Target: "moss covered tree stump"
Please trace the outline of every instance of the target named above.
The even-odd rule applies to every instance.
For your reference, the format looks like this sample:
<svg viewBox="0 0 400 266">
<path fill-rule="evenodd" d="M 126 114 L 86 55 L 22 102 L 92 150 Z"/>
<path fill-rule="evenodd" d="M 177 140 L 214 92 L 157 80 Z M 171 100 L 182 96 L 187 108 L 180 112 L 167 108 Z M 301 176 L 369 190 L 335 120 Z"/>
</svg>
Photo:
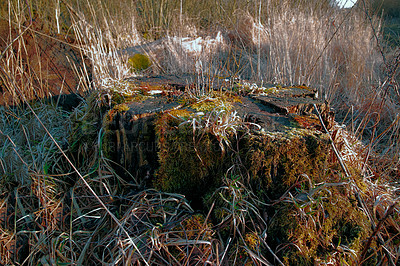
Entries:
<svg viewBox="0 0 400 266">
<path fill-rule="evenodd" d="M 265 203 L 258 211 L 266 217 L 264 222 L 268 222 L 268 239 L 273 247 L 288 245 L 281 255 L 288 264 L 298 260 L 305 264 L 313 264 L 328 258 L 331 251 L 344 245 L 350 250 L 359 253 L 370 230 L 369 220 L 358 208 L 354 193 L 347 185 L 351 180 L 344 175 L 334 155 L 329 136 L 325 131 L 334 125 L 334 116 L 327 103 L 318 99 L 316 91 L 304 86 L 227 90 L 223 88 L 203 89 L 207 94 L 201 94 L 189 84 L 175 80 L 172 87 L 170 79 L 163 84 L 161 78 L 152 78 L 133 81 L 144 96 L 115 106 L 103 118 L 105 154 L 117 164 L 120 170 L 130 174 L 139 183 L 167 192 L 184 194 L 192 203 L 195 208 L 205 210 L 214 205 L 211 219 L 216 223 L 223 221 L 231 207 L 228 203 L 238 201 L 236 193 L 249 195 Z M 343 261 L 348 261 L 352 252 L 341 252 L 339 258 Z M 357 169 L 354 169 L 352 179 L 361 182 Z M 235 193 L 226 195 L 221 192 L 230 190 Z M 227 185 L 232 182 L 243 187 Z M 304 228 L 311 231 L 305 233 Z"/>
</svg>

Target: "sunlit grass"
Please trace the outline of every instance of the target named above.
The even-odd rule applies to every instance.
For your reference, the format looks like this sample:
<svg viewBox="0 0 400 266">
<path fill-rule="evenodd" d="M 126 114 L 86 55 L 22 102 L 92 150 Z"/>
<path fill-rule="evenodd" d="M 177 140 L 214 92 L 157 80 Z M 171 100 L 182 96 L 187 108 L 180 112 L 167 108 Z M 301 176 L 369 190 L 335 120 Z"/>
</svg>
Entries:
<svg viewBox="0 0 400 266">
<path fill-rule="evenodd" d="M 362 254 L 355 254 L 353 262 L 361 262 L 369 256 L 379 254 L 380 262 L 399 261 L 398 239 L 399 227 L 398 185 L 400 144 L 398 70 L 399 54 L 385 45 L 380 34 L 382 25 L 380 18 L 367 16 L 360 5 L 345 11 L 329 7 L 328 1 L 227 1 L 217 0 L 195 1 L 150 0 L 128 1 L 31 1 L 4 0 L 0 10 L 1 22 L 0 90 L 8 97 L 1 100 L 0 117 L 0 264 L 54 264 L 58 263 L 83 264 L 169 264 L 184 265 L 194 262 L 205 264 L 243 263 L 266 264 L 267 259 L 281 265 L 284 246 L 271 247 L 266 234 L 268 219 L 262 211 L 267 202 L 261 202 L 248 187 L 247 176 L 227 173 L 220 188 L 209 199 L 210 209 L 202 215 L 196 214 L 182 195 L 146 190 L 140 192 L 136 182 L 128 183 L 118 175 L 102 152 L 103 130 L 100 123 L 105 109 L 110 107 L 107 86 L 124 82 L 125 78 L 138 74 L 131 71 L 124 49 L 141 45 L 153 63 L 145 74 L 193 74 L 199 80 L 210 81 L 228 78 L 244 79 L 259 84 L 271 83 L 281 85 L 305 84 L 319 90 L 321 97 L 331 103 L 343 125 L 336 125 L 332 134 L 346 166 L 363 171 L 366 187 L 349 181 L 344 190 L 358 195 L 355 200 L 372 225 L 372 240 L 376 236 L 378 246 L 365 245 Z M 41 57 L 35 38 L 43 38 L 77 49 L 81 62 L 87 60 L 91 65 L 80 68 L 71 60 L 71 68 L 78 78 L 77 87 L 86 99 L 71 112 L 63 110 L 56 99 L 51 103 L 44 98 L 56 94 L 46 68 L 29 52 L 34 51 Z M 204 126 L 189 120 L 194 130 L 206 129 L 219 138 L 221 150 L 229 149 L 231 145 L 227 136 L 243 126 L 236 113 L 219 112 L 215 108 Z M 288 190 L 279 200 L 300 210 L 298 214 L 312 228 L 311 222 L 314 218 L 302 210 Z M 182 40 L 191 41 L 200 37 L 204 45 L 198 55 L 186 49 Z M 216 201 L 220 202 L 224 215 L 219 224 L 212 225 L 210 216 Z M 205 99 L 213 95 L 198 86 L 188 93 L 195 99 Z M 309 196 L 313 192 L 310 180 Z M 63 87 L 55 90 L 69 92 Z M 316 207 L 322 217 L 325 213 Z"/>
</svg>

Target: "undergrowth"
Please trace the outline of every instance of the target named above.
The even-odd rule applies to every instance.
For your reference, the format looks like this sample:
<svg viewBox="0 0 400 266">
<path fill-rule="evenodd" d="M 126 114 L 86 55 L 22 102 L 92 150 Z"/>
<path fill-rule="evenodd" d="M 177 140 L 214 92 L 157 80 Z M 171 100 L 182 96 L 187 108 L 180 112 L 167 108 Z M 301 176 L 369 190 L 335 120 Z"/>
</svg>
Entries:
<svg viewBox="0 0 400 266">
<path fill-rule="evenodd" d="M 0 265 L 70 264 L 84 265 L 111 264 L 179 265 L 200 264 L 337 264 L 397 265 L 399 261 L 400 222 L 399 197 L 399 72 L 400 56 L 394 33 L 388 34 L 391 24 L 382 26 L 383 20 L 375 14 L 365 1 L 348 10 L 340 10 L 329 5 L 329 1 L 219 1 L 156 1 L 150 0 L 128 1 L 31 1 L 10 0 L 2 2 L 0 10 L 0 91 L 2 95 L 0 113 Z M 127 174 L 104 146 L 108 137 L 104 123 L 108 115 L 127 111 L 126 99 L 141 101 L 146 97 L 144 88 L 139 94 L 123 79 L 142 74 L 188 74 L 194 74 L 200 83 L 187 89 L 186 110 L 176 110 L 157 117 L 158 162 L 161 166 L 156 173 L 159 182 L 150 184 L 163 192 L 143 187 L 137 175 L 121 176 Z M 306 85 L 317 89 L 320 95 L 335 108 L 338 122 L 330 132 L 331 140 L 320 138 L 285 138 L 263 137 L 249 134 L 252 124 L 242 120 L 230 107 L 237 98 L 215 100 L 225 92 L 236 93 L 237 88 L 251 91 L 268 83 L 279 85 Z M 83 100 L 67 111 L 59 95 L 78 92 Z M 144 64 L 136 67 L 124 52 L 130 47 L 140 49 Z M 195 40 L 203 45 L 200 50 L 188 50 L 185 41 L 195 46 Z M 331 151 L 332 141 L 340 151 L 339 156 Z M 288 142 L 296 145 L 299 150 L 289 150 Z M 206 88 L 201 83 L 217 87 L 218 91 Z M 201 204 L 192 204 L 197 197 L 202 197 Z M 186 143 L 185 153 L 176 152 Z M 56 57 L 58 50 L 68 56 Z"/>
</svg>

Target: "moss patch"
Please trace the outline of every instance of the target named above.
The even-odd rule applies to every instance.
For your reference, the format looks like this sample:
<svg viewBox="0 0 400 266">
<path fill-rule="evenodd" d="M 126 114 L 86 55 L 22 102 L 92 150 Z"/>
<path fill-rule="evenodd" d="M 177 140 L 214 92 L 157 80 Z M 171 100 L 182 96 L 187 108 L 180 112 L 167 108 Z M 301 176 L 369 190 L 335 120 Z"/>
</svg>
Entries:
<svg viewBox="0 0 400 266">
<path fill-rule="evenodd" d="M 135 54 L 128 59 L 128 64 L 131 70 L 131 72 L 139 72 L 148 69 L 152 64 L 152 63 L 148 56 L 143 54 Z"/>
<path fill-rule="evenodd" d="M 199 199 L 208 191 L 219 183 L 218 176 L 222 176 L 223 164 L 224 158 L 220 148 L 216 137 L 209 133 L 193 129 L 193 127 L 189 122 L 181 125 L 182 121 L 178 118 L 188 117 L 191 111 L 183 110 L 179 110 L 168 113 L 163 113 L 156 122 L 156 132 L 158 140 L 158 146 L 159 150 L 158 154 L 160 167 L 157 173 L 157 179 L 155 183 L 156 188 L 169 192 L 174 192 L 181 193 L 192 199 Z"/>
<path fill-rule="evenodd" d="M 339 264 L 352 265 L 357 263 L 353 253 L 358 254 L 362 250 L 363 244 L 370 233 L 370 224 L 365 214 L 358 209 L 355 199 L 346 195 L 349 191 L 345 189 L 339 189 L 335 187 L 332 187 L 321 190 L 307 201 L 300 201 L 295 198 L 279 204 L 275 207 L 276 212 L 273 217 L 268 229 L 269 241 L 276 245 L 285 246 L 280 254 L 288 265 L 296 264 L 300 261 L 306 265 L 312 265 L 319 262 L 333 260 Z"/>
<path fill-rule="evenodd" d="M 243 155 L 247 168 L 250 172 L 252 185 L 259 197 L 264 198 L 267 194 L 270 199 L 280 198 L 289 187 L 298 182 L 302 174 L 309 175 L 316 183 L 324 179 L 330 151 L 330 145 L 327 136 L 323 134 L 313 134 L 307 131 L 303 131 L 296 134 L 283 134 L 279 133 L 269 134 L 248 135 L 241 146 L 246 148 L 242 149 Z"/>
</svg>

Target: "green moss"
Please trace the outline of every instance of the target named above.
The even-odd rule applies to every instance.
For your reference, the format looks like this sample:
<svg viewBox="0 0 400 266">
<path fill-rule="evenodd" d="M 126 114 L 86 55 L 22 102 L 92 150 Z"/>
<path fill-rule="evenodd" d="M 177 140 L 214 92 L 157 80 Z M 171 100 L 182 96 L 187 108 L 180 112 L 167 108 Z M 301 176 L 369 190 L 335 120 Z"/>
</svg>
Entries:
<svg viewBox="0 0 400 266">
<path fill-rule="evenodd" d="M 250 174 L 250 186 L 255 194 L 264 202 L 275 202 L 274 206 L 265 208 L 272 218 L 268 227 L 269 242 L 274 246 L 286 246 L 280 255 L 288 265 L 312 265 L 322 261 L 328 261 L 332 253 L 336 254 L 334 260 L 351 264 L 357 262 L 352 260 L 353 256 L 349 250 L 359 253 L 362 249 L 362 243 L 370 233 L 370 224 L 368 219 L 358 208 L 355 199 L 346 186 L 334 186 L 324 185 L 317 189 L 315 184 L 336 183 L 343 182 L 338 163 L 331 160 L 332 149 L 327 135 L 308 130 L 301 130 L 301 132 L 291 130 L 286 132 L 262 134 L 251 134 L 245 137 L 241 144 L 241 155 Z M 355 170 L 353 177 L 358 184 L 363 182 Z M 301 192 L 305 197 L 296 198 Z"/>
<path fill-rule="evenodd" d="M 223 176 L 224 159 L 216 137 L 209 133 L 198 130 L 193 130 L 193 126 L 189 123 L 181 125 L 182 120 L 178 118 L 189 117 L 192 113 L 184 109 L 165 113 L 158 118 L 156 124 L 156 132 L 158 140 L 158 146 L 159 150 L 158 154 L 160 166 L 157 172 L 157 177 L 154 185 L 159 189 L 169 192 L 175 192 L 184 194 L 190 199 L 199 199 L 222 181 L 218 178 Z"/>
<path fill-rule="evenodd" d="M 193 141 L 193 130 L 188 124 L 177 129 L 172 129 L 164 132 L 163 136 L 159 135 L 159 138 L 164 138 L 163 143 L 159 142 L 159 154 L 160 168 L 157 173 L 157 177 L 156 187 L 164 191 L 171 192 L 176 192 L 184 194 L 191 198 L 197 198 L 206 191 L 213 182 L 210 172 L 211 168 L 218 165 L 221 161 L 221 151 L 218 152 L 218 144 L 213 143 L 213 138 L 208 134 L 201 135 L 195 133 L 195 136 L 198 140 Z"/>
<path fill-rule="evenodd" d="M 251 181 L 252 185 L 258 192 L 257 196 L 263 198 L 267 192 L 269 198 L 279 198 L 289 187 L 298 182 L 300 177 L 305 174 L 311 177 L 317 182 L 321 181 L 325 175 L 325 169 L 327 165 L 329 155 L 330 147 L 328 139 L 324 134 L 318 134 L 314 135 L 310 133 L 303 135 L 298 134 L 294 136 L 278 134 L 271 135 L 267 134 L 253 135 L 248 135 L 241 146 L 248 147 L 242 150 L 246 165 L 251 174 Z"/>
<path fill-rule="evenodd" d="M 113 88 L 111 91 L 111 104 L 114 105 L 114 104 L 118 105 L 123 104 L 129 102 L 140 102 L 145 100 L 149 97 L 147 92 L 148 91 L 140 87 L 138 88 L 133 88 L 129 90 L 123 90 L 119 91 L 118 88 Z"/>
<path fill-rule="evenodd" d="M 286 134 L 282 133 L 253 135 L 248 136 L 243 145 L 249 147 L 244 155 L 251 177 L 251 186 L 256 194 L 266 202 L 273 200 L 278 203 L 274 207 L 266 209 L 271 215 L 272 219 L 269 225 L 268 235 L 271 244 L 285 246 L 282 252 L 282 256 L 288 265 L 297 264 L 310 265 L 327 260 L 335 252 L 335 260 L 353 264 L 351 250 L 357 253 L 362 250 L 362 244 L 370 232 L 369 220 L 358 208 L 355 199 L 345 186 L 335 186 L 323 185 L 317 189 L 315 184 L 338 183 L 343 181 L 336 171 L 330 171 L 326 169 L 338 169 L 338 163 L 330 160 L 332 151 L 327 135 L 304 130 L 303 134 Z M 362 182 L 355 173 L 354 178 Z M 296 195 L 305 195 L 296 199 Z"/>
<path fill-rule="evenodd" d="M 260 239 L 258 235 L 254 232 L 249 232 L 245 234 L 245 238 L 244 239 L 246 244 L 251 250 L 256 251 L 259 249 L 260 245 Z"/>
<path fill-rule="evenodd" d="M 368 218 L 357 207 L 355 201 L 350 198 L 335 187 L 331 187 L 318 192 L 310 201 L 301 203 L 293 201 L 286 203 L 282 203 L 277 206 L 277 210 L 269 226 L 268 233 L 271 243 L 283 245 L 288 244 L 282 256 L 289 265 L 296 264 L 299 260 L 303 261 L 305 265 L 329 260 L 329 258 L 347 265 L 352 265 L 357 262 L 352 252 L 359 254 L 363 247 L 362 245 L 370 234 L 370 224 Z"/>
<path fill-rule="evenodd" d="M 174 227 L 174 231 L 179 231 L 178 236 L 179 234 L 182 238 L 191 239 L 197 239 L 199 236 L 200 233 L 203 240 L 211 240 L 214 233 L 212 230 L 210 230 L 213 226 L 212 224 L 208 222 L 206 223 L 204 216 L 200 214 L 194 214 L 181 222 L 180 225 L 175 228 Z"/>
<path fill-rule="evenodd" d="M 139 72 L 148 69 L 152 64 L 152 63 L 148 56 L 143 54 L 135 54 L 128 59 L 128 64 L 131 70 L 131 72 Z"/>
<path fill-rule="evenodd" d="M 214 110 L 221 111 L 221 110 L 228 111 L 232 110 L 234 103 L 239 102 L 241 102 L 241 99 L 236 95 L 229 92 L 217 91 L 213 91 L 206 97 L 205 97 L 198 99 L 192 99 L 192 101 L 189 105 L 191 108 L 197 111 L 205 112 L 209 112 Z"/>
<path fill-rule="evenodd" d="M 215 101 L 207 100 L 203 101 L 201 101 L 193 104 L 193 105 L 190 106 L 197 111 L 202 111 L 204 112 L 211 111 L 217 107 L 218 105 Z"/>
<path fill-rule="evenodd" d="M 110 111 L 117 112 L 125 112 L 129 110 L 129 107 L 125 104 L 117 104 L 119 105 L 114 106 L 112 110 Z"/>
</svg>

